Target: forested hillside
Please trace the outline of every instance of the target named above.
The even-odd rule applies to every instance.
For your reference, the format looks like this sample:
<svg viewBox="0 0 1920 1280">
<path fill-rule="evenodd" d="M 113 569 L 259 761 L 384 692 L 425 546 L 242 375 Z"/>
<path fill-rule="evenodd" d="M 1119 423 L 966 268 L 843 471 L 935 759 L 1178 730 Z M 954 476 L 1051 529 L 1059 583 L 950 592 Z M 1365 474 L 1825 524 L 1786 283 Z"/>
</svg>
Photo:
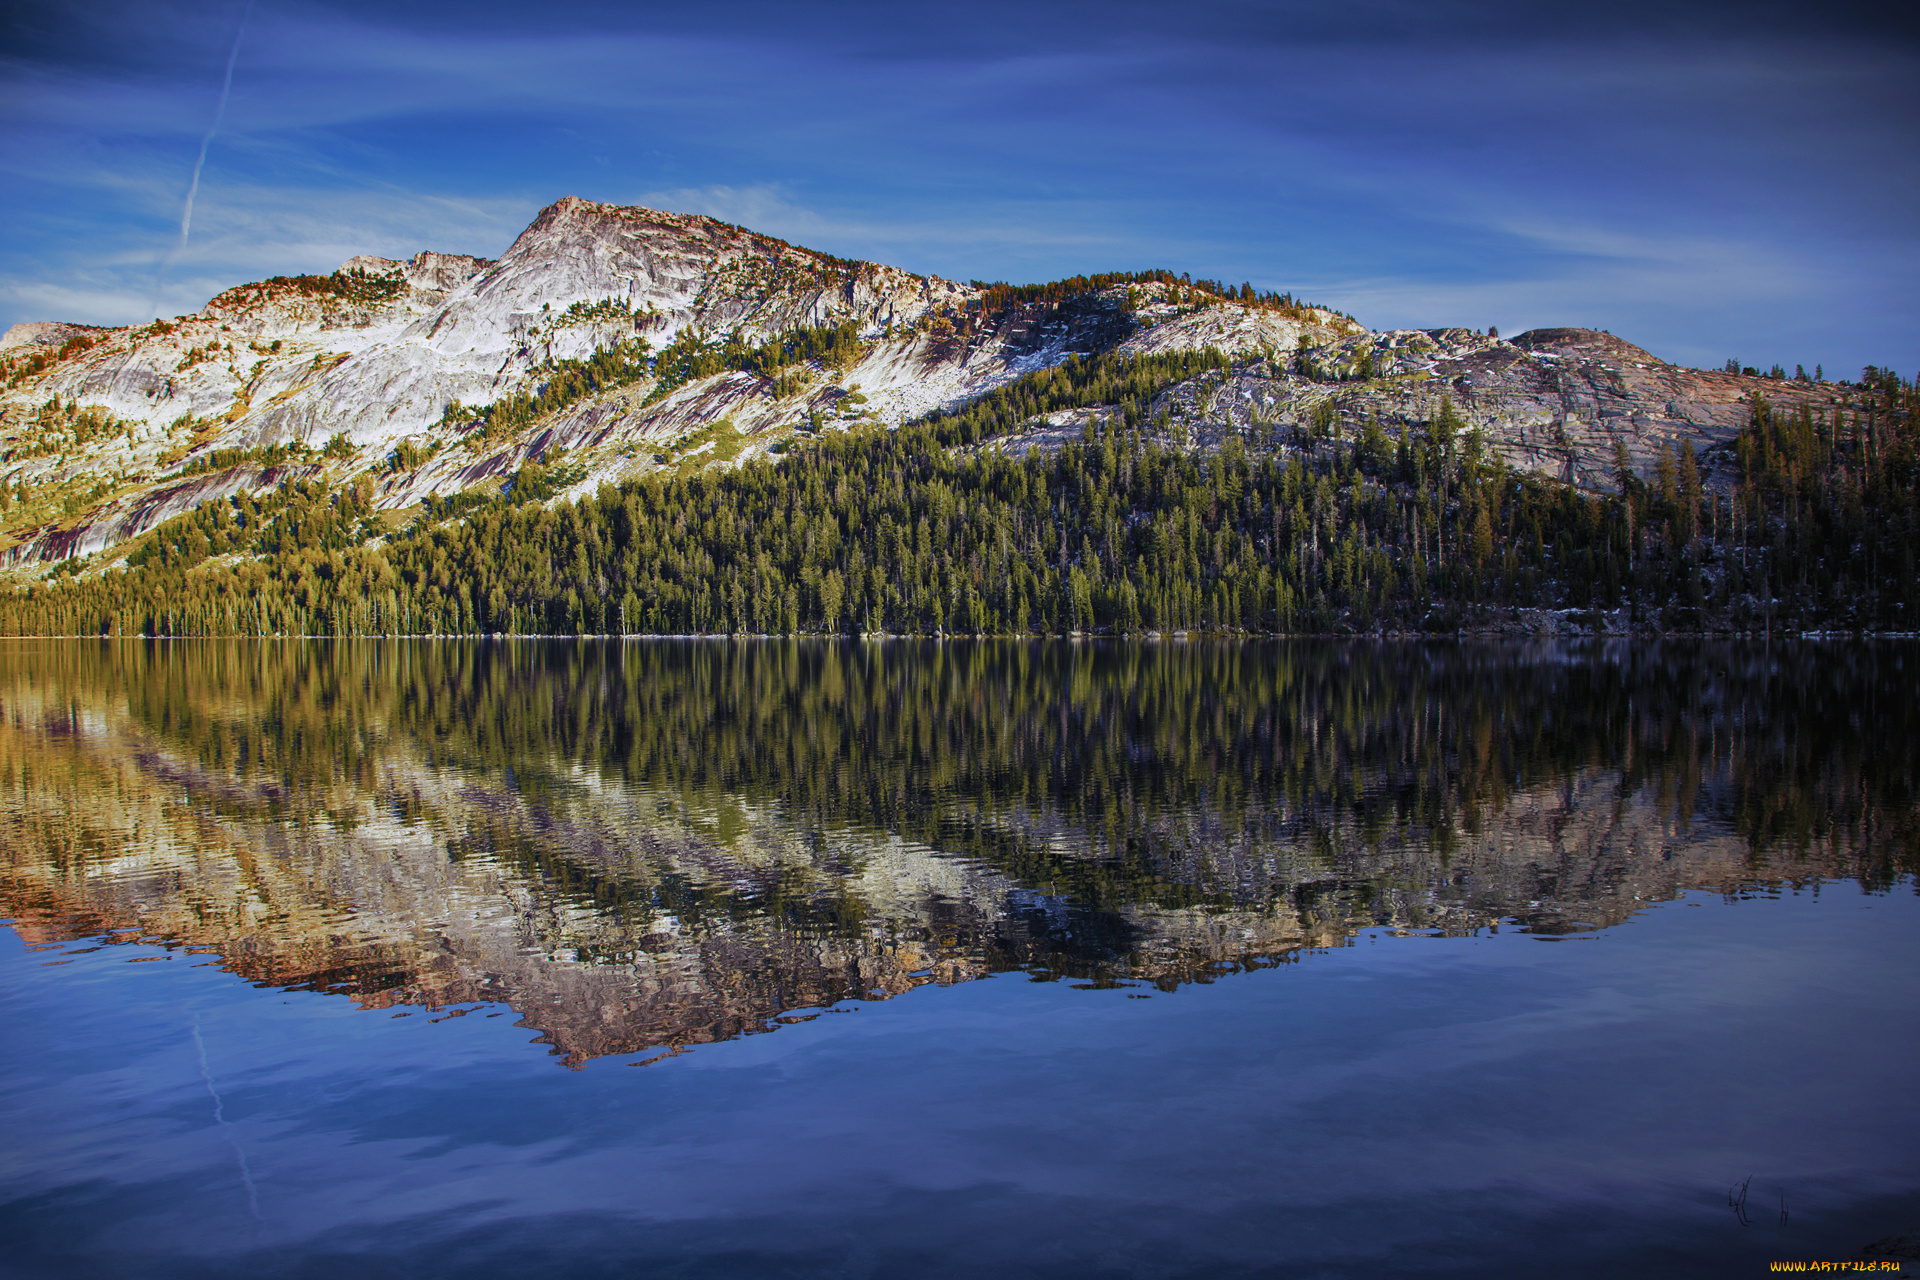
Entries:
<svg viewBox="0 0 1920 1280">
<path fill-rule="evenodd" d="M 566 198 L 546 207 L 497 260 L 423 251 L 405 260 L 355 256 L 329 275 L 278 276 L 225 289 L 194 314 L 107 330 L 50 321 L 16 325 L 0 337 L 0 582 L 31 583 L 61 564 L 87 575 L 114 570 L 169 521 L 213 503 L 239 514 L 339 499 L 389 531 L 427 509 L 438 518 L 492 504 L 516 472 L 566 453 L 567 500 L 791 454 L 825 431 L 922 425 L 1053 368 L 1065 383 L 1033 383 L 991 412 L 996 448 L 1052 452 L 1121 417 L 1150 445 L 1208 455 L 1231 441 L 1282 468 L 1297 454 L 1304 472 L 1338 469 L 1327 437 L 1358 438 L 1376 418 L 1387 435 L 1428 436 L 1447 401 L 1454 435 L 1479 429 L 1482 453 L 1475 461 L 1610 493 L 1625 470 L 1650 484 L 1684 447 L 1696 451 L 1704 491 L 1727 494 L 1735 468 L 1732 444 L 1763 398 L 1774 414 L 1856 415 L 1875 391 L 1773 367 L 1684 368 L 1602 330 L 1545 327 L 1503 338 L 1490 329 L 1370 330 L 1352 317 L 1295 297 L 1159 269 L 1091 274 L 1039 284 L 965 283 L 822 253 L 710 218 Z M 1448 550 L 1435 540 L 1459 497 L 1450 475 L 1431 497 L 1419 535 L 1402 530 L 1405 573 Z M 1155 391 L 1094 387 L 1087 369 L 1187 359 L 1179 378 L 1146 371 Z M 1319 565 L 1346 517 L 1329 507 L 1310 522 L 1309 565 Z M 928 613 L 875 598 L 873 606 L 918 626 Z M 249 596 L 256 626 L 277 603 Z M 1069 577 L 1076 548 L 1048 562 Z"/>
<path fill-rule="evenodd" d="M 1562 610 L 1562 626 L 1634 625 L 1663 630 L 1916 629 L 1920 611 L 1920 470 L 1913 385 L 1879 369 L 1837 389 L 1830 409 L 1781 409 L 1757 396 L 1727 459 L 1731 481 L 1709 487 L 1690 446 L 1662 450 L 1650 477 L 1635 473 L 1622 450 L 1614 491 L 1600 492 L 1508 468 L 1445 399 L 1429 422 L 1345 423 L 1337 416 L 1238 429 L 1211 453 L 1184 447 L 1161 393 L 1233 363 L 1214 349 L 1159 355 L 1102 354 L 1024 376 L 954 413 L 933 413 L 902 427 L 794 435 L 783 452 L 726 470 L 666 469 L 557 505 L 546 500 L 578 478 L 563 455 L 528 463 L 504 487 L 426 504 L 407 525 L 385 534 L 367 478 L 333 488 L 313 479 L 206 503 L 143 536 L 121 569 L 52 575 L 0 599 L 0 632 L 67 635 L 872 633 L 1301 632 L 1452 629 L 1515 622 L 1517 610 Z M 1079 441 L 1057 450 L 1007 450 L 1008 432 L 1039 415 L 1089 406 Z"/>
</svg>

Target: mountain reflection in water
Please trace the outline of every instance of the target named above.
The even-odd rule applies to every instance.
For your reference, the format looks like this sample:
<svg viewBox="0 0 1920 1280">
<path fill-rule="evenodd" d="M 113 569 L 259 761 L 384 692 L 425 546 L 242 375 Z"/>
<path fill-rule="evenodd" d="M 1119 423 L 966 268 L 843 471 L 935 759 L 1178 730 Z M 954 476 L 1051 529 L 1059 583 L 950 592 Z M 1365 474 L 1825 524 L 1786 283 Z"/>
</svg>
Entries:
<svg viewBox="0 0 1920 1280">
<path fill-rule="evenodd" d="M 1176 986 L 1288 960 L 1380 925 L 1453 934 L 1509 922 L 1546 936 L 1604 927 L 1676 894 L 1852 876 L 1876 888 L 1918 868 L 1911 656 L 1901 645 L 1525 647 L 1394 643 L 281 642 L 8 643 L 0 651 L 0 760 L 6 805 L 0 910 L 31 943 L 101 936 L 184 945 L 263 985 L 334 990 L 370 1009 L 505 1002 L 568 1063 L 735 1038 L 843 1000 L 883 998 L 1008 970 L 1099 985 Z"/>
</svg>

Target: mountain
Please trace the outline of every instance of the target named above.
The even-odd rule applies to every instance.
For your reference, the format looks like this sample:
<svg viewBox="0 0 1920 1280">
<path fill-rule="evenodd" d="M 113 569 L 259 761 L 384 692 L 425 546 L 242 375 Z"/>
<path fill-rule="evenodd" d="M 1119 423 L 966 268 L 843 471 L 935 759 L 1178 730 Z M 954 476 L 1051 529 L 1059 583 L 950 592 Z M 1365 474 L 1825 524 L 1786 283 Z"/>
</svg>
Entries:
<svg viewBox="0 0 1920 1280">
<path fill-rule="evenodd" d="M 1665 449 L 1687 441 L 1703 459 L 1708 487 L 1730 483 L 1729 443 L 1748 422 L 1754 397 L 1824 407 L 1840 399 L 1834 386 L 1676 367 L 1604 332 L 1542 329 L 1507 340 L 1465 329 L 1375 332 L 1329 309 L 1160 273 L 1083 279 L 1039 287 L 970 285 L 823 254 L 708 218 L 566 198 L 543 210 L 497 261 L 423 251 L 404 261 L 358 256 L 329 276 L 279 277 L 227 290 L 194 315 L 115 330 L 51 323 L 15 325 L 0 342 L 1 555 L 20 571 L 108 551 L 210 500 L 272 491 L 292 480 L 344 485 L 364 476 L 389 525 L 426 498 L 495 491 L 525 463 L 567 451 L 571 495 L 656 472 L 770 455 L 796 435 L 874 421 L 894 425 L 965 405 L 1023 375 L 1103 353 L 1138 357 L 1217 349 L 1229 366 L 1160 388 L 1150 414 L 1164 443 L 1210 450 L 1230 436 L 1430 423 L 1444 398 L 1508 466 L 1598 489 L 1615 485 L 1618 449 L 1645 476 Z M 1098 405 L 1033 416 L 1002 443 L 1020 449 L 1054 447 L 1102 416 Z"/>
</svg>

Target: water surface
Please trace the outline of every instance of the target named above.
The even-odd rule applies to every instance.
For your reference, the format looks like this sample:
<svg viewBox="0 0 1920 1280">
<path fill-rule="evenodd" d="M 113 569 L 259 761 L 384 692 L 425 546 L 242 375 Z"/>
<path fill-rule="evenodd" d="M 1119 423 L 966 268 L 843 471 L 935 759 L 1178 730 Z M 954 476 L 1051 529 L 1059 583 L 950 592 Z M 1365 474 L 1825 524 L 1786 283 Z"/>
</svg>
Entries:
<svg viewBox="0 0 1920 1280">
<path fill-rule="evenodd" d="M 0 650 L 0 914 L 13 919 L 0 990 L 0 1236 L 15 1242 L 0 1272 L 22 1275 L 1103 1275 L 1746 1274 L 1777 1258 L 1840 1258 L 1920 1225 L 1920 1124 L 1905 1101 L 1920 1028 L 1913 650 L 1899 647 L 524 642 L 11 644 Z"/>
</svg>

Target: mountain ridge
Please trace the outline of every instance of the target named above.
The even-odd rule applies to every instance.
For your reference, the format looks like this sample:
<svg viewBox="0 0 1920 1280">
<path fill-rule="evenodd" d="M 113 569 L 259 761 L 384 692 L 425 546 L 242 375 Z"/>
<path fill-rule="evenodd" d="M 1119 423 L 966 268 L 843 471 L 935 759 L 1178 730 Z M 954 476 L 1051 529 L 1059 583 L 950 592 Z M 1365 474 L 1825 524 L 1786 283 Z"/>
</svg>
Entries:
<svg viewBox="0 0 1920 1280">
<path fill-rule="evenodd" d="M 1155 273 L 1022 288 L 962 283 L 821 253 L 705 216 L 603 204 L 568 196 L 544 208 L 497 260 L 422 251 L 405 260 L 356 255 L 329 276 L 278 277 L 225 290 L 194 315 L 112 330 L 47 323 L 15 327 L 0 344 L 0 442 L 11 503 L 3 557 L 18 570 L 112 551 L 203 502 L 307 479 L 370 483 L 374 508 L 392 513 L 506 481 L 524 464 L 567 450 L 580 467 L 570 495 L 702 458 L 723 462 L 773 454 L 795 435 L 868 421 L 892 426 L 963 406 L 1025 374 L 1105 352 L 1137 357 L 1215 348 L 1230 358 L 1227 372 L 1165 389 L 1154 417 L 1165 442 L 1206 449 L 1233 437 L 1430 423 L 1445 400 L 1507 466 L 1599 490 L 1616 484 L 1621 452 L 1638 475 L 1651 474 L 1660 453 L 1685 442 L 1701 455 L 1707 485 L 1726 483 L 1725 453 L 1759 397 L 1824 406 L 1839 398 L 1831 385 L 1680 368 L 1610 335 L 1575 329 L 1535 330 L 1509 340 L 1467 329 L 1373 331 L 1331 310 Z M 806 359 L 775 372 L 725 368 L 666 386 L 661 352 L 699 353 L 832 328 L 852 334 L 841 360 Z M 556 372 L 615 353 L 628 362 L 619 382 L 548 407 Z M 477 428 L 465 405 L 497 405 L 524 396 L 533 419 L 502 433 Z M 1066 423 L 1036 419 L 1004 444 L 1048 449 L 1078 434 Z"/>
</svg>

